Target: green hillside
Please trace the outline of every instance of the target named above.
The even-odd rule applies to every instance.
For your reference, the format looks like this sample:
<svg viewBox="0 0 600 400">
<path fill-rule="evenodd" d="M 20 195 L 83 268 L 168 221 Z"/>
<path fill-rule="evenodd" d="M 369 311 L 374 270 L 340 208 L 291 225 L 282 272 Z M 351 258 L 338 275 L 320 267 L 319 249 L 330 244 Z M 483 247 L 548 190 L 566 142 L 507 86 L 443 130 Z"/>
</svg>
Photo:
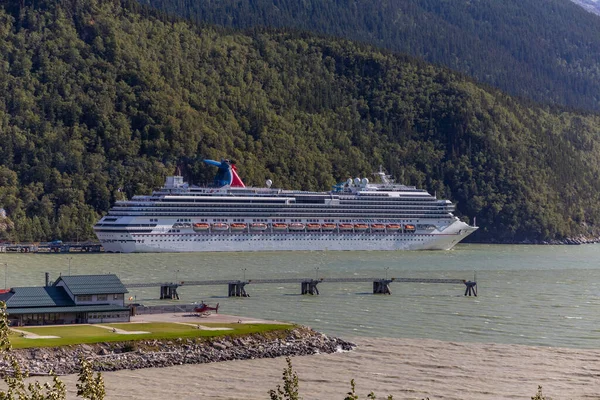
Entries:
<svg viewBox="0 0 600 400">
<path fill-rule="evenodd" d="M 261 26 L 294 28 L 362 41 L 395 51 L 399 51 L 464 73 L 513 95 L 531 99 L 543 103 L 564 105 L 577 109 L 600 110 L 600 18 L 567 0 L 365 0 L 224 0 L 214 1 L 192 0 L 139 0 L 164 10 L 184 16 L 196 21 L 238 28 Z"/>
<path fill-rule="evenodd" d="M 476 217 L 481 229 L 471 238 L 481 241 L 539 240 L 598 233 L 600 226 L 600 143 L 598 136 L 600 117 L 551 110 L 517 102 L 500 92 L 478 86 L 467 78 L 424 63 L 351 42 L 291 32 L 255 31 L 250 34 L 190 26 L 132 3 L 92 0 L 35 1 L 35 7 L 19 8 L 13 1 L 0 0 L 0 168 L 0 207 L 4 207 L 15 227 L 0 233 L 11 240 L 82 239 L 94 237 L 90 226 L 119 196 L 147 193 L 181 164 L 187 180 L 196 183 L 209 182 L 214 171 L 202 165 L 201 158 L 233 157 L 246 184 L 262 185 L 269 177 L 277 187 L 324 190 L 349 177 L 368 176 L 381 164 L 401 182 L 425 188 L 459 204 L 457 214 L 468 220 Z"/>
</svg>

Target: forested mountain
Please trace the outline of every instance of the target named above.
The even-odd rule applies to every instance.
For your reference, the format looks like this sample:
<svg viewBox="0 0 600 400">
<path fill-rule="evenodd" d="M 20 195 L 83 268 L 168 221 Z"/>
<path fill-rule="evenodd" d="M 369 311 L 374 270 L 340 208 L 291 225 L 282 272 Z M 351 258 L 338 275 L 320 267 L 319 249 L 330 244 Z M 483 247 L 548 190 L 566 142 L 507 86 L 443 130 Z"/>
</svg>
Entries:
<svg viewBox="0 0 600 400">
<path fill-rule="evenodd" d="M 345 40 L 319 37 L 304 33 L 276 31 L 229 32 L 210 27 L 199 28 L 127 1 L 112 0 L 42 0 L 17 2 L 0 0 L 0 207 L 6 208 L 10 220 L 0 222 L 15 227 L 0 234 L 12 240 L 83 239 L 94 237 L 90 226 L 120 196 L 146 193 L 163 183 L 164 177 L 181 164 L 186 179 L 196 184 L 210 181 L 214 171 L 202 165 L 201 158 L 233 157 L 246 184 L 262 185 L 268 177 L 279 187 L 324 190 L 349 177 L 368 176 L 381 164 L 402 183 L 420 186 L 458 203 L 457 214 L 466 219 L 476 217 L 481 229 L 471 238 L 482 241 L 540 240 L 600 232 L 600 117 L 559 111 L 523 103 L 443 68 Z"/>
<path fill-rule="evenodd" d="M 598 0 L 571 0 L 574 2 L 590 12 L 600 15 L 600 1 Z"/>
<path fill-rule="evenodd" d="M 528 98 L 542 103 L 565 105 L 571 108 L 600 111 L 600 17 L 590 13 L 568 0 L 292 0 L 139 0 L 159 8 L 197 21 L 237 28 L 246 28 L 255 26 L 284 27 L 312 31 L 365 42 L 388 49 L 405 53 L 465 73 L 479 81 L 501 89 L 512 95 Z"/>
</svg>

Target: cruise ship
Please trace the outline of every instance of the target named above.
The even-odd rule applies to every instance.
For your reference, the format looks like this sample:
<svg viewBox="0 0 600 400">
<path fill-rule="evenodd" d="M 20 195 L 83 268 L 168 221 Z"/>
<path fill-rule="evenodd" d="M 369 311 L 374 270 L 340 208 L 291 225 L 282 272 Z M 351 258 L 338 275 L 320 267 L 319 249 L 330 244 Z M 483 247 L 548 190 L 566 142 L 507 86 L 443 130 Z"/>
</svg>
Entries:
<svg viewBox="0 0 600 400">
<path fill-rule="evenodd" d="M 380 169 L 376 174 L 377 184 L 366 178 L 349 179 L 327 192 L 300 191 L 271 188 L 272 182 L 268 180 L 265 187 L 246 187 L 237 172 L 235 165 L 228 160 L 203 160 L 208 164 L 219 168 L 212 186 L 200 187 L 185 183 L 182 176 L 168 176 L 164 186 L 150 195 L 137 195 L 129 200 L 117 201 L 113 208 L 93 228 L 106 252 L 181 252 L 337 250 L 449 250 L 477 229 L 453 216 L 454 206 L 451 201 L 438 199 L 424 190 L 396 183 Z"/>
</svg>

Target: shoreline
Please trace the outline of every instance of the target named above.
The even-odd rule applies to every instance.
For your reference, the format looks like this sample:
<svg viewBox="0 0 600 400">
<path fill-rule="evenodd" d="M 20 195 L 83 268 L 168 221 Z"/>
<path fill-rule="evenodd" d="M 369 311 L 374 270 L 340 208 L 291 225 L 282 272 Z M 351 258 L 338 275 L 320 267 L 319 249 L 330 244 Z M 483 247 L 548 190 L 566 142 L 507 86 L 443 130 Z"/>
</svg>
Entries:
<svg viewBox="0 0 600 400">
<path fill-rule="evenodd" d="M 352 350 L 356 345 L 341 339 L 325 335 L 305 326 L 290 325 L 290 329 L 240 335 L 221 335 L 214 337 L 139 340 L 125 336 L 122 341 L 83 344 L 55 347 L 40 347 L 17 349 L 11 351 L 23 369 L 29 371 L 30 376 L 49 376 L 52 371 L 60 376 L 77 373 L 79 366 L 79 358 L 83 357 L 90 361 L 93 369 L 100 372 L 152 368 L 162 368 L 176 365 L 220 362 L 224 361 L 297 356 Z M 226 323 L 257 324 L 278 322 L 220 314 L 212 314 L 207 318 L 191 320 L 185 312 L 178 314 L 156 314 L 135 316 L 133 322 L 138 323 L 155 321 L 194 324 L 200 329 L 210 330 L 219 329 L 199 325 L 203 323 Z M 7 360 L 0 359 L 0 371 L 9 371 L 11 367 Z M 123 331 L 128 334 L 132 332 Z"/>
<path fill-rule="evenodd" d="M 569 398 L 598 398 L 597 383 L 600 378 L 600 349 L 580 349 L 529 345 L 447 341 L 432 339 L 351 337 L 347 340 L 330 337 L 303 326 L 294 326 L 291 331 L 233 337 L 223 336 L 194 342 L 188 339 L 139 341 L 145 345 L 123 351 L 133 341 L 73 346 L 59 350 L 42 348 L 13 350 L 33 373 L 30 381 L 48 381 L 48 367 L 53 367 L 67 386 L 68 399 L 76 399 L 77 357 L 81 354 L 88 356 L 96 370 L 101 371 L 106 385 L 107 398 L 115 399 L 180 400 L 194 398 L 209 398 L 219 400 L 247 399 L 252 400 L 267 399 L 269 390 L 282 384 L 281 375 L 285 366 L 285 356 L 291 356 L 293 367 L 300 379 L 300 395 L 307 399 L 323 399 L 342 398 L 350 389 L 350 380 L 355 379 L 357 394 L 362 398 L 372 391 L 381 399 L 390 394 L 396 399 L 450 399 L 463 400 L 532 398 L 540 384 L 546 396 L 556 399 Z M 206 322 L 273 323 L 271 321 L 218 314 L 212 314 Z M 137 322 L 190 320 L 183 314 L 155 314 L 138 316 Z"/>
<path fill-rule="evenodd" d="M 466 400 L 527 399 L 536 394 L 538 385 L 542 385 L 544 394 L 554 399 L 598 398 L 597 384 L 600 373 L 600 350 L 591 350 L 497 344 L 448 342 L 429 339 L 360 338 L 351 338 L 357 345 L 355 351 L 292 357 L 293 368 L 298 374 L 300 382 L 300 396 L 306 399 L 328 399 L 341 398 L 350 390 L 350 380 L 355 378 L 357 391 L 361 399 L 373 390 L 379 399 L 391 394 L 396 399 L 447 399 Z M 196 398 L 208 398 L 220 400 L 236 400 L 242 398 L 251 400 L 268 399 L 268 391 L 282 383 L 281 375 L 285 365 L 285 358 L 241 360 L 212 363 L 109 372 L 103 373 L 109 399 L 139 399 L 157 400 L 167 398 L 174 400 Z M 76 399 L 74 390 L 77 375 L 61 377 L 69 389 L 68 399 Z"/>
<path fill-rule="evenodd" d="M 561 239 L 541 240 L 536 240 L 526 239 L 518 241 L 492 241 L 488 242 L 480 241 L 471 241 L 467 240 L 460 243 L 465 244 L 490 245 L 533 245 L 538 246 L 554 245 L 558 246 L 567 245 L 573 245 L 596 244 L 600 243 L 600 237 L 593 237 L 577 236 L 577 237 Z"/>
</svg>

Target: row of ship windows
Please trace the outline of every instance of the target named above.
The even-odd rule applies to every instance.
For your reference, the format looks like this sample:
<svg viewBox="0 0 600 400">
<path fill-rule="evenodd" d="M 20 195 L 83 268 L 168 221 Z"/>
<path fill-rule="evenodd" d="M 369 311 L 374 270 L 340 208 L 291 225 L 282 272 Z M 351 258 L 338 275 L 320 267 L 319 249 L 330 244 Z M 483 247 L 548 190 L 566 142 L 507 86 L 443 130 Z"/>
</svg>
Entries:
<svg viewBox="0 0 600 400">
<path fill-rule="evenodd" d="M 415 220 L 404 219 L 400 220 L 388 221 L 366 220 L 346 219 L 342 219 L 337 222 L 344 223 L 385 223 L 389 222 L 396 223 L 403 223 L 414 224 Z M 304 221 L 297 219 L 278 219 L 274 218 L 271 222 L 280 222 L 284 223 L 291 222 L 298 222 L 303 223 Z M 231 222 L 226 218 L 218 218 L 213 220 L 216 222 L 223 222 L 227 223 Z M 247 219 L 241 218 L 237 219 L 235 218 L 230 221 L 234 222 L 240 222 L 245 223 Z M 130 228 L 133 226 L 139 226 L 135 225 L 118 224 L 120 225 L 113 225 L 124 228 Z M 322 221 L 318 219 L 307 219 L 306 222 L 309 223 L 313 222 L 315 223 L 319 223 Z M 335 223 L 336 221 L 332 219 L 323 219 L 322 222 L 327 223 Z M 253 219 L 252 222 L 270 222 L 266 219 Z M 179 228 L 178 230 L 172 229 L 168 232 L 179 232 Z M 202 222 L 207 222 L 206 218 L 198 220 Z M 417 228 L 424 228 L 421 224 L 417 224 Z M 442 221 L 438 220 L 437 223 L 442 223 Z M 104 230 L 98 229 L 99 232 Z"/>
<path fill-rule="evenodd" d="M 389 222 L 396 223 L 410 223 L 414 224 L 416 220 L 406 220 L 408 219 L 388 221 L 390 220 L 379 221 L 372 219 L 364 220 L 366 219 L 340 219 L 336 222 L 344 223 L 385 223 Z M 281 223 L 295 222 L 318 223 L 322 222 L 325 223 L 336 223 L 335 219 L 306 219 L 305 221 L 298 219 L 284 219 L 273 218 L 270 222 Z M 111 224 L 113 225 L 105 224 L 98 224 L 98 226 L 105 226 L 129 228 L 132 227 L 143 227 L 148 226 L 143 224 Z M 249 219 L 241 218 L 234 218 L 230 221 L 244 223 L 249 222 Z M 224 218 L 214 219 L 211 222 L 220 222 L 229 223 L 230 219 Z M 269 222 L 269 219 L 252 219 L 252 222 Z M 193 220 L 196 222 L 209 222 L 207 218 Z M 158 219 L 151 219 L 152 222 L 158 222 Z M 437 223 L 443 223 L 439 219 Z"/>
<path fill-rule="evenodd" d="M 202 206 L 208 204 L 246 204 L 277 205 L 285 203 L 294 204 L 308 204 L 321 205 L 328 201 L 345 204 L 409 204 L 432 203 L 440 203 L 440 200 L 433 198 L 425 198 L 419 197 L 409 198 L 385 197 L 378 199 L 355 198 L 354 196 L 345 196 L 342 198 L 333 197 L 315 198 L 283 198 L 275 199 L 271 198 L 263 199 L 243 199 L 234 197 L 228 198 L 208 198 L 202 201 L 196 201 L 196 199 L 164 199 L 158 198 L 150 200 L 151 203 L 164 204 L 186 204 Z M 129 202 L 134 205 L 144 203 L 135 203 L 134 201 L 145 201 L 136 199 Z"/>
<path fill-rule="evenodd" d="M 260 240 L 265 240 L 264 237 L 260 237 L 253 235 L 243 235 L 243 238 L 240 238 L 240 235 L 224 234 L 226 235 L 218 234 L 212 235 L 162 235 L 163 238 L 177 237 L 180 239 L 151 239 L 151 241 L 205 241 L 205 238 L 233 238 L 236 240 L 246 240 L 249 238 Z M 313 238 L 313 236 L 302 234 L 293 234 L 270 234 L 269 238 L 279 237 L 309 239 Z M 356 237 L 356 235 L 366 236 L 371 234 L 365 233 L 344 233 L 340 235 L 336 235 L 336 237 Z M 407 237 L 428 237 L 433 236 L 433 234 L 407 234 Z M 136 237 L 154 237 L 157 235 L 136 235 Z M 378 237 L 385 236 L 389 236 L 389 234 L 381 233 L 377 233 Z M 402 234 L 399 232 L 394 235 Z M 195 236 L 197 238 L 192 238 L 191 236 Z M 125 235 L 119 235 L 122 237 Z"/>
<path fill-rule="evenodd" d="M 197 239 L 181 240 L 153 239 L 148 241 L 151 242 L 189 242 L 200 241 Z M 365 238 L 342 238 L 335 239 L 340 241 L 361 240 L 363 241 L 368 240 L 372 240 Z M 277 240 L 300 240 L 305 238 L 293 237 L 284 237 Z M 410 237 L 403 240 L 410 241 L 423 241 L 426 239 L 420 238 Z M 238 238 L 233 240 L 219 239 L 215 239 L 211 241 L 248 241 L 247 239 L 243 240 Z M 378 241 L 383 240 L 391 241 L 395 241 L 397 239 L 389 238 L 382 239 L 378 239 Z M 135 240 L 136 243 L 146 243 L 146 240 Z M 254 238 L 253 240 L 261 240 L 263 239 Z"/>
<path fill-rule="evenodd" d="M 115 205 L 114 209 L 131 209 L 131 208 L 147 210 L 160 209 L 165 209 L 184 208 L 192 210 L 201 210 L 218 208 L 223 209 L 239 208 L 260 210 L 271 209 L 275 209 L 284 211 L 288 210 L 309 209 L 324 209 L 325 212 L 329 212 L 329 209 L 336 210 L 362 210 L 381 209 L 385 210 L 394 209 L 434 210 L 442 211 L 455 209 L 453 205 L 443 206 L 427 206 L 416 204 L 409 207 L 406 205 L 402 207 L 397 206 L 375 205 L 362 205 L 357 208 L 349 207 L 328 207 L 328 208 L 303 205 L 295 205 L 292 207 L 281 207 L 281 205 L 273 206 L 251 207 L 251 205 L 243 204 L 233 204 L 231 205 L 215 204 L 210 207 L 192 207 L 188 205 L 171 205 L 166 204 L 162 205 L 153 206 L 143 205 Z"/>
<path fill-rule="evenodd" d="M 214 206 L 231 207 L 246 207 L 250 206 L 259 207 L 291 207 L 295 208 L 302 207 L 330 207 L 334 206 L 343 207 L 353 206 L 368 207 L 378 206 L 395 207 L 402 207 L 414 205 L 418 206 L 437 207 L 442 207 L 451 206 L 453 203 L 439 202 L 407 201 L 397 201 L 383 202 L 365 201 L 361 200 L 357 201 L 348 201 L 334 202 L 330 204 L 301 202 L 300 203 L 290 202 L 267 202 L 263 203 L 257 202 L 246 202 L 242 201 L 230 202 L 224 202 L 220 200 L 216 200 L 210 203 L 176 202 L 169 201 L 151 202 L 144 202 L 136 203 L 132 202 L 115 204 L 115 206 L 124 207 L 143 207 L 147 206 L 156 207 L 160 206 L 177 207 L 188 207 L 201 208 Z"/>
<path fill-rule="evenodd" d="M 224 209 L 246 209 L 291 211 L 304 209 L 321 210 L 328 212 L 331 210 L 351 210 L 354 212 L 357 210 L 371 210 L 375 209 L 388 210 L 416 209 L 423 210 L 437 210 L 441 211 L 455 208 L 452 204 L 445 206 L 412 205 L 398 206 L 375 205 L 371 206 L 352 205 L 346 206 L 335 206 L 321 207 L 302 205 L 297 205 L 285 207 L 279 206 L 264 206 L 258 207 L 253 205 L 241 204 L 234 204 L 230 205 L 216 204 L 204 207 L 194 207 L 186 205 L 122 205 L 118 204 L 113 208 L 118 209 L 180 209 L 182 208 L 191 210 Z"/>
<path fill-rule="evenodd" d="M 371 213 L 319 213 L 303 214 L 301 218 L 321 218 L 325 215 L 338 214 L 349 214 L 355 216 L 355 219 L 386 219 L 384 220 L 403 218 L 446 218 L 450 215 L 447 213 L 429 213 L 425 214 L 413 213 L 394 214 L 384 213 L 375 214 Z M 151 215 L 166 216 L 173 216 L 175 217 L 182 214 L 195 216 L 197 214 L 193 212 L 186 212 L 182 211 L 178 212 L 162 212 L 158 213 L 158 209 L 153 213 L 138 211 L 124 212 L 111 210 L 111 215 L 140 216 L 147 216 Z M 216 216 L 225 215 L 230 218 L 234 218 L 241 217 L 241 211 L 236 214 L 210 211 L 211 212 L 197 213 L 198 216 L 207 216 L 211 217 L 211 213 Z M 286 215 L 281 215 L 274 216 L 273 213 L 267 213 L 263 212 L 255 217 L 286 218 Z M 246 215 L 249 213 L 244 210 L 243 214 Z M 338 217 L 349 217 L 345 215 L 341 215 Z M 217 222 L 217 218 L 212 221 Z M 294 215 L 298 215 L 298 213 L 294 213 Z M 356 216 L 360 216 L 360 218 L 356 218 Z M 226 222 L 224 220 L 218 222 Z M 278 213 L 282 214 L 286 213 Z"/>
</svg>

